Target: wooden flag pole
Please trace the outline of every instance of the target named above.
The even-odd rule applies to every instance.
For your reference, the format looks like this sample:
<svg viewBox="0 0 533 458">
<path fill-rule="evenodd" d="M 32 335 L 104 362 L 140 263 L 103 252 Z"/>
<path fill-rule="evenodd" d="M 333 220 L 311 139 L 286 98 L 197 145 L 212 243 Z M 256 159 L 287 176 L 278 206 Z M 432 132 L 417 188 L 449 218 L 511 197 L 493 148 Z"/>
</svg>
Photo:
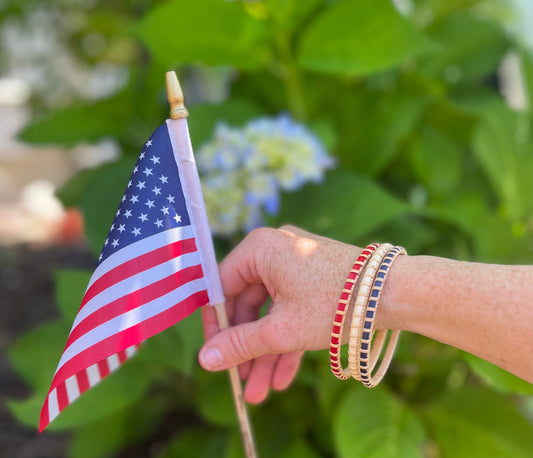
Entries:
<svg viewBox="0 0 533 458">
<path fill-rule="evenodd" d="M 252 429 L 244 399 L 242 386 L 237 367 L 228 368 L 234 400 L 239 421 L 242 438 L 245 451 L 247 458 L 258 458 L 257 454 Z M 181 88 L 175 72 L 171 71 L 166 73 L 166 82 L 167 96 L 170 107 L 170 119 L 176 119 L 187 118 L 188 112 L 184 105 L 184 100 Z M 218 303 L 209 305 L 215 307 L 218 323 L 221 330 L 229 327 L 229 323 L 224 303 Z"/>
</svg>

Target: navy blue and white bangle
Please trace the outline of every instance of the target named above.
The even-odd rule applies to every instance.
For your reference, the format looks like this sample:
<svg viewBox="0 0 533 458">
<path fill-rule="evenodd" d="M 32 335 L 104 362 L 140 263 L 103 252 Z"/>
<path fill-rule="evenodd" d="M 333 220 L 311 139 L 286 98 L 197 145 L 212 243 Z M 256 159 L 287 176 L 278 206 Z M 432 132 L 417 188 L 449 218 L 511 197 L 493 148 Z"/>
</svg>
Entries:
<svg viewBox="0 0 533 458">
<path fill-rule="evenodd" d="M 388 330 L 380 330 L 374 333 L 374 321 L 382 291 L 387 276 L 391 266 L 396 257 L 406 253 L 405 249 L 397 246 L 389 250 L 383 258 L 374 278 L 371 289 L 361 328 L 361 336 L 359 344 L 356 348 L 351 349 L 351 353 L 356 353 L 359 355 L 354 359 L 357 364 L 353 371 L 365 386 L 370 387 L 374 387 L 381 381 L 389 366 L 399 337 L 399 330 L 392 330 L 387 343 L 387 338 Z M 385 353 L 374 375 L 372 376 L 375 367 L 379 359 L 383 348 L 386 343 L 386 348 Z"/>
<path fill-rule="evenodd" d="M 393 247 L 392 245 L 387 243 L 379 246 L 374 252 L 367 264 L 363 273 L 359 284 L 355 301 L 353 308 L 350 329 L 348 350 L 349 374 L 357 380 L 361 380 L 359 371 L 360 367 L 360 354 L 359 350 L 361 347 L 362 338 L 364 331 L 363 327 L 372 290 L 372 285 L 376 278 L 378 271 L 380 265 L 385 256 Z"/>
</svg>

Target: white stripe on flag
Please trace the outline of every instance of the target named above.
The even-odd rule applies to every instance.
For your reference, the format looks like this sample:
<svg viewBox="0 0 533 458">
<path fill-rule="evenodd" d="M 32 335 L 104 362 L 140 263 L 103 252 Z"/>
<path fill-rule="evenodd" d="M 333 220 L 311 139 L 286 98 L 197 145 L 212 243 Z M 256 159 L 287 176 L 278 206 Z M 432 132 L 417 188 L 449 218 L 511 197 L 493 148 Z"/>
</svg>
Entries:
<svg viewBox="0 0 533 458">
<path fill-rule="evenodd" d="M 110 371 L 111 372 L 115 371 L 120 365 L 120 362 L 117 354 L 113 354 L 107 358 L 107 361 L 108 367 Z"/>
<path fill-rule="evenodd" d="M 205 277 L 187 283 L 172 291 L 154 300 L 114 318 L 94 328 L 72 343 L 64 352 L 58 365 L 56 372 L 57 373 L 65 363 L 93 345 L 128 328 L 157 315 L 165 311 L 171 307 L 184 300 L 195 293 L 205 290 L 206 286 Z"/>
<path fill-rule="evenodd" d="M 97 364 L 93 364 L 86 369 L 86 373 L 88 378 L 89 383 L 91 387 L 97 384 L 101 379 L 100 372 Z"/>
<path fill-rule="evenodd" d="M 130 346 L 132 347 L 128 347 L 125 351 L 127 357 L 129 358 L 135 354 L 136 354 L 137 350 L 136 346 Z"/>
<path fill-rule="evenodd" d="M 82 321 L 95 311 L 107 304 L 169 276 L 185 268 L 201 264 L 197 252 L 182 255 L 125 279 L 102 291 L 86 303 L 79 311 L 74 321 L 71 331 Z"/>
<path fill-rule="evenodd" d="M 55 388 L 49 393 L 48 397 L 48 401 L 49 421 L 51 422 L 59 413 L 59 408 L 57 394 L 57 389 Z"/>
<path fill-rule="evenodd" d="M 102 262 L 95 270 L 88 285 L 87 289 L 100 277 L 109 271 L 129 260 L 152 251 L 157 248 L 182 240 L 192 238 L 194 234 L 191 226 L 182 226 L 167 230 L 146 238 L 140 240 L 125 247 L 114 253 Z"/>
<path fill-rule="evenodd" d="M 65 384 L 68 397 L 69 401 L 69 403 L 73 402 L 78 396 L 79 398 L 80 392 L 78 382 L 75 374 L 65 380 Z"/>
</svg>

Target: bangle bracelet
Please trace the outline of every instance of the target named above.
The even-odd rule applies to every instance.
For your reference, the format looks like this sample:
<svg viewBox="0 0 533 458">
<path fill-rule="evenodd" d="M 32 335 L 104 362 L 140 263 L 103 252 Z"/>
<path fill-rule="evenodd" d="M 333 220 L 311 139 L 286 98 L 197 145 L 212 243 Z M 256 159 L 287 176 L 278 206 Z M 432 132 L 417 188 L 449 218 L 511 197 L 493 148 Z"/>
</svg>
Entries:
<svg viewBox="0 0 533 458">
<path fill-rule="evenodd" d="M 367 309 L 371 293 L 371 287 L 377 274 L 380 264 L 387 252 L 391 250 L 392 245 L 387 243 L 380 246 L 375 252 L 365 268 L 359 287 L 353 310 L 350 331 L 348 354 L 349 367 L 344 373 L 360 381 L 360 365 L 359 361 L 360 357 L 360 347 L 368 348 L 368 343 L 363 343 L 362 340 L 364 321 L 367 314 Z"/>
<path fill-rule="evenodd" d="M 363 325 L 363 330 L 360 342 L 360 346 L 356 349 L 359 354 L 358 360 L 359 364 L 358 372 L 361 382 L 368 387 L 374 387 L 381 381 L 389 366 L 397 343 L 400 331 L 392 329 L 383 358 L 374 376 L 371 375 L 378 360 L 387 336 L 389 330 L 382 330 L 378 331 L 371 350 L 370 348 L 374 332 L 373 328 L 374 320 L 384 283 L 393 261 L 400 255 L 407 253 L 403 247 L 394 247 L 383 259 L 373 283 Z"/>
<path fill-rule="evenodd" d="M 338 303 L 336 313 L 333 322 L 330 346 L 330 366 L 333 373 L 339 379 L 344 380 L 350 377 L 349 371 L 346 375 L 346 370 L 342 368 L 340 360 L 340 354 L 342 343 L 342 336 L 345 318 L 352 296 L 354 288 L 360 273 L 370 256 L 379 245 L 377 244 L 371 244 L 366 247 L 357 258 L 347 278 Z"/>
</svg>

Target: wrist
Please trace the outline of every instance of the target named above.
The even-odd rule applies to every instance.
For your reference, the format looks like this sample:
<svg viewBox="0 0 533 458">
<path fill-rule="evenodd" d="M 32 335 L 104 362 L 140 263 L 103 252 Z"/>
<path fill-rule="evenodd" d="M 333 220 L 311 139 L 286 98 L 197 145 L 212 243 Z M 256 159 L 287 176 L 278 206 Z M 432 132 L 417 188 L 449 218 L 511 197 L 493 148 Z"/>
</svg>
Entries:
<svg viewBox="0 0 533 458">
<path fill-rule="evenodd" d="M 410 286 L 407 283 L 409 279 L 407 273 L 409 265 L 413 258 L 412 256 L 404 255 L 397 258 L 391 268 L 383 288 L 379 307 L 376 313 L 375 322 L 375 329 L 408 330 L 410 303 L 408 295 Z"/>
</svg>

